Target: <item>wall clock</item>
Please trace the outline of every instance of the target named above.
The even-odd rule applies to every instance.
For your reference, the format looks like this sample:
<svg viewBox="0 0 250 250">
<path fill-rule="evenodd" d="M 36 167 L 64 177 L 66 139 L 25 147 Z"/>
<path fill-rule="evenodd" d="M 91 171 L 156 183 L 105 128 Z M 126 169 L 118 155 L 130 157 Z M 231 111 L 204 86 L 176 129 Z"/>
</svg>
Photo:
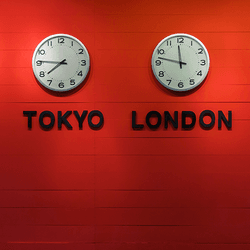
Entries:
<svg viewBox="0 0 250 250">
<path fill-rule="evenodd" d="M 90 65 L 90 60 L 88 52 L 85 46 L 76 38 L 72 36 L 64 34 L 56 34 L 48 37 L 43 40 L 36 48 L 33 55 L 32 62 L 33 71 L 35 76 L 40 83 L 46 88 L 53 91 L 59 91 L 59 92 L 72 90 L 81 84 L 86 77 L 88 73 Z"/>
<path fill-rule="evenodd" d="M 209 69 L 210 61 L 208 52 L 206 48 L 203 43 L 193 36 L 186 34 L 174 34 L 165 38 L 158 44 L 154 50 L 152 57 L 151 64 L 153 72 L 157 80 L 165 87 L 171 90 L 176 91 L 187 91 L 192 89 L 198 86 L 204 80 L 207 75 Z"/>
</svg>

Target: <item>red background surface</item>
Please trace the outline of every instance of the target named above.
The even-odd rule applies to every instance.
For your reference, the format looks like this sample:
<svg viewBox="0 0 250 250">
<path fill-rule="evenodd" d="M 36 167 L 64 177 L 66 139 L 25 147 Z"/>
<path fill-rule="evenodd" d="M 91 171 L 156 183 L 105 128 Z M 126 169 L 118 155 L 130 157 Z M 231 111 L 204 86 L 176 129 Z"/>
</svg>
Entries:
<svg viewBox="0 0 250 250">
<path fill-rule="evenodd" d="M 0 2 L 0 177 L 0 249 L 20 250 L 81 249 L 91 250 L 144 249 L 165 249 L 220 250 L 249 249 L 250 239 L 250 168 L 249 164 L 250 90 L 249 80 L 250 76 L 250 4 L 243 0 L 192 1 L 130 0 L 64 0 L 24 1 L 15 0 Z M 91 69 L 87 80 L 78 92 L 66 96 L 57 96 L 44 91 L 35 80 L 31 64 L 32 55 L 38 43 L 47 36 L 58 33 L 70 34 L 82 41 L 88 49 L 91 60 Z M 208 76 L 203 85 L 195 91 L 182 95 L 174 94 L 160 86 L 154 78 L 151 68 L 151 55 L 156 45 L 165 37 L 174 33 L 186 33 L 195 36 L 205 44 L 210 55 L 211 64 Z M 170 127 L 166 130 L 163 125 L 155 132 L 146 127 L 141 131 L 132 131 L 131 120 L 132 110 L 137 111 L 137 123 L 144 123 L 146 114 L 153 109 L 161 113 L 187 110 L 194 111 L 197 116 L 205 109 L 213 110 L 216 115 L 216 124 L 212 130 L 204 130 L 197 123 L 191 132 Z M 55 114 L 59 111 L 76 110 L 80 113 L 84 110 L 92 111 L 96 109 L 103 113 L 105 121 L 104 127 L 97 131 L 91 130 L 85 120 L 82 131 L 78 129 L 78 122 L 72 114 L 69 118 L 74 130 L 69 130 L 64 126 L 58 131 L 56 124 L 51 131 L 41 130 L 37 117 L 33 118 L 33 128 L 28 130 L 27 117 L 23 116 L 23 110 L 36 110 L 38 114 L 47 109 Z M 231 109 L 233 114 L 233 125 L 230 131 L 223 125 L 220 131 L 217 126 L 218 109 L 226 114 Z"/>
</svg>

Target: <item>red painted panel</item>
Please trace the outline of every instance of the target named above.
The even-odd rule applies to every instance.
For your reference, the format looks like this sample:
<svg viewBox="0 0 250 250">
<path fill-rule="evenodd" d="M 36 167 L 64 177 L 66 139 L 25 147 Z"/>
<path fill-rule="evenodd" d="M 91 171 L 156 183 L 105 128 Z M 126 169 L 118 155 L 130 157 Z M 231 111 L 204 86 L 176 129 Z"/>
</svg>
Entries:
<svg viewBox="0 0 250 250">
<path fill-rule="evenodd" d="M 1 1 L 0 14 L 0 177 L 0 249 L 29 250 L 99 249 L 162 249 L 223 250 L 247 249 L 249 244 L 249 129 L 250 113 L 249 100 L 249 20 L 250 5 L 245 0 L 231 1 L 168 1 L 152 0 L 137 1 L 73 0 L 36 2 L 29 0 L 19 1 Z M 39 42 L 48 36 L 57 33 L 65 33 L 75 36 L 85 44 L 90 54 L 91 68 L 88 77 L 79 90 L 68 95 L 58 95 L 44 91 L 36 81 L 32 71 L 31 62 L 33 52 Z M 209 52 L 211 63 L 209 74 L 201 87 L 189 93 L 177 94 L 165 89 L 155 80 L 151 67 L 151 55 L 156 45 L 167 35 L 181 32 L 194 35 L 204 43 Z M 104 127 L 99 130 L 92 130 L 85 119 L 82 130 L 73 114 L 67 119 L 74 129 L 70 130 L 63 125 L 61 131 L 57 126 L 57 111 L 86 111 L 99 110 L 104 114 Z M 165 130 L 163 121 L 158 130 L 150 130 L 145 123 L 145 117 L 150 110 L 158 111 L 163 117 L 164 111 L 179 112 L 179 126 L 176 130 L 171 126 Z M 55 126 L 49 131 L 43 131 L 38 121 L 40 113 L 45 110 L 53 112 L 56 117 Z M 199 115 L 204 109 L 215 112 L 216 121 L 212 130 L 204 130 L 199 124 Z M 194 129 L 187 131 L 181 128 L 181 111 L 194 111 L 197 119 Z M 218 130 L 218 110 L 222 110 L 227 117 L 228 110 L 232 111 L 232 129 L 227 129 L 224 123 Z M 132 130 L 132 110 L 137 112 L 137 122 L 145 125 L 142 131 Z M 38 113 L 32 120 L 32 129 L 28 129 L 27 117 L 22 114 L 26 111 L 34 110 Z"/>
<path fill-rule="evenodd" d="M 145 208 L 183 207 L 217 207 L 221 208 L 230 207 L 232 208 L 245 207 L 249 206 L 249 201 L 245 197 L 249 196 L 249 191 L 245 189 L 236 187 L 237 188 L 225 188 L 221 189 L 209 186 L 210 185 L 199 185 L 201 190 L 197 190 L 197 185 L 191 186 L 187 184 L 182 188 L 178 188 L 173 185 L 168 189 L 164 190 L 149 190 L 151 191 L 141 190 L 141 191 L 130 189 L 129 191 L 120 189 L 115 191 L 114 190 L 110 191 L 101 191 L 97 192 L 97 206 L 103 207 L 110 208 L 108 207 L 120 208 L 124 207 L 128 208 L 147 207 Z M 220 180 L 221 184 L 224 180 Z"/>
<path fill-rule="evenodd" d="M 65 191 L 59 190 L 61 191 L 54 191 L 47 188 L 47 191 L 29 190 L 22 190 L 0 191 L 2 199 L 3 208 L 17 208 L 26 207 L 35 208 L 37 207 L 42 208 L 46 208 L 50 207 L 55 208 L 94 208 L 94 196 L 93 191 L 87 191 L 71 190 Z"/>
</svg>

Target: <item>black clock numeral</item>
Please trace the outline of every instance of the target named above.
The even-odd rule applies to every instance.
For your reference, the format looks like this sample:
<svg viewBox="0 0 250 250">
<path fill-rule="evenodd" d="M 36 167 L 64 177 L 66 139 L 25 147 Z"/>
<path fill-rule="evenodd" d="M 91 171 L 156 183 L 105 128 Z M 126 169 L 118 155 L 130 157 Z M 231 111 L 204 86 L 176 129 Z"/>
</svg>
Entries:
<svg viewBox="0 0 250 250">
<path fill-rule="evenodd" d="M 39 76 L 41 77 L 45 77 L 45 72 L 44 71 L 40 71 Z"/>
<path fill-rule="evenodd" d="M 156 60 L 155 62 L 156 66 L 160 66 L 161 65 L 161 61 L 160 60 Z"/>
<path fill-rule="evenodd" d="M 164 77 L 164 71 L 159 71 L 159 77 Z"/>
<path fill-rule="evenodd" d="M 166 80 L 168 83 L 169 86 L 172 81 L 173 80 L 171 80 Z"/>
<path fill-rule="evenodd" d="M 179 82 L 178 85 L 179 88 L 183 88 L 184 87 L 184 83 L 183 82 Z"/>
<path fill-rule="evenodd" d="M 47 80 L 49 83 L 49 87 L 51 85 L 52 81 L 53 80 Z"/>
<path fill-rule="evenodd" d="M 182 37 L 178 37 L 177 39 L 177 43 L 184 43 L 184 38 Z"/>
<path fill-rule="evenodd" d="M 83 51 L 83 49 L 79 49 L 79 53 L 77 54 L 83 54 L 84 49 Z"/>
<path fill-rule="evenodd" d="M 38 50 L 38 54 L 41 55 L 45 55 L 45 50 L 43 48 L 42 50 Z"/>
<path fill-rule="evenodd" d="M 202 70 L 200 70 L 197 74 L 197 75 L 202 76 Z"/>
<path fill-rule="evenodd" d="M 81 70 L 77 75 L 80 76 L 82 76 L 83 75 Z"/>
<path fill-rule="evenodd" d="M 166 53 L 165 52 L 164 49 L 157 49 L 157 53 L 162 55 Z"/>
<path fill-rule="evenodd" d="M 70 79 L 70 85 L 75 85 L 76 81 L 75 83 L 75 79 Z"/>
<path fill-rule="evenodd" d="M 167 46 L 171 46 L 172 44 L 172 42 L 171 41 L 167 41 Z"/>
<path fill-rule="evenodd" d="M 201 60 L 201 61 L 200 65 L 203 66 L 205 66 L 206 65 L 206 61 L 205 60 Z"/>
<path fill-rule="evenodd" d="M 43 65 L 42 64 L 42 61 L 38 60 L 40 61 L 36 61 L 36 65 L 39 66 Z"/>
<path fill-rule="evenodd" d="M 203 48 L 199 48 L 198 50 L 198 54 L 203 54 Z"/>
<path fill-rule="evenodd" d="M 190 85 L 194 85 L 195 84 L 195 80 L 194 79 L 190 79 Z"/>
<path fill-rule="evenodd" d="M 64 88 L 64 83 L 62 82 L 61 81 L 58 85 L 59 88 Z"/>
<path fill-rule="evenodd" d="M 86 60 L 81 60 L 81 66 L 86 66 Z"/>
<path fill-rule="evenodd" d="M 48 41 L 47 44 L 48 46 L 52 46 L 52 41 Z"/>
<path fill-rule="evenodd" d="M 65 39 L 61 37 L 59 38 L 58 39 L 58 43 L 62 43 L 60 44 L 65 43 Z"/>
</svg>

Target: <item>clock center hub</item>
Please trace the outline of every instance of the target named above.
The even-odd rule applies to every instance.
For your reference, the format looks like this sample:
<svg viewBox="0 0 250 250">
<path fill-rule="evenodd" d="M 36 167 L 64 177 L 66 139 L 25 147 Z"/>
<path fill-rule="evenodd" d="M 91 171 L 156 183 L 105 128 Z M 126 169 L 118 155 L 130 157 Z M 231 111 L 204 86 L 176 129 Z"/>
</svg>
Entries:
<svg viewBox="0 0 250 250">
<path fill-rule="evenodd" d="M 43 65 L 45 73 L 49 74 L 49 75 L 52 79 L 59 80 L 67 80 L 74 76 L 76 72 L 76 69 L 78 69 L 78 59 L 76 53 L 70 47 L 66 46 L 62 46 L 58 45 L 60 46 L 55 46 L 47 51 L 46 57 L 48 61 L 54 62 L 56 63 L 44 63 Z"/>
</svg>

